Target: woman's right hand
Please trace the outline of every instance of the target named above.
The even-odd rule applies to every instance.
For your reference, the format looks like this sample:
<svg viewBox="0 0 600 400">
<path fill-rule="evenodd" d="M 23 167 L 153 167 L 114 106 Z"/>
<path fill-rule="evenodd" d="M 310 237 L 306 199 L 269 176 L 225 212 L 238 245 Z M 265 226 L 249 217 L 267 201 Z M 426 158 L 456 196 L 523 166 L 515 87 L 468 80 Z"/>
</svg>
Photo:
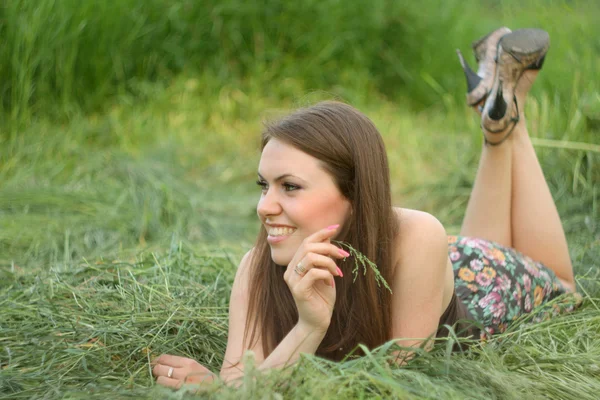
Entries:
<svg viewBox="0 0 600 400">
<path fill-rule="evenodd" d="M 325 333 L 329 326 L 336 298 L 334 276 L 344 276 L 332 258 L 344 258 L 350 254 L 330 243 L 330 239 L 335 235 L 339 225 L 334 225 L 319 231 L 304 239 L 288 266 L 283 278 L 290 289 L 295 301 L 299 316 L 299 323 L 304 325 L 308 328 Z"/>
</svg>

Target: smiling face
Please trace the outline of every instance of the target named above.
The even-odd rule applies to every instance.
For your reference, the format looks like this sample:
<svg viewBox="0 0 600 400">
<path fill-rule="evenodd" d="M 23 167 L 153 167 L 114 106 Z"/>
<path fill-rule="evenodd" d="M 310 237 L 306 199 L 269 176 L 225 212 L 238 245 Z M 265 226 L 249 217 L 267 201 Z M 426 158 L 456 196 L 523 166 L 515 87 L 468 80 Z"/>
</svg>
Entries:
<svg viewBox="0 0 600 400">
<path fill-rule="evenodd" d="M 258 182 L 263 191 L 257 206 L 257 213 L 268 234 L 268 240 L 271 250 L 271 257 L 277 265 L 287 265 L 291 260 L 303 240 L 317 231 L 331 225 L 344 223 L 351 209 L 350 201 L 343 196 L 336 185 L 331 175 L 322 168 L 321 161 L 280 140 L 271 139 L 264 147 L 259 164 L 258 173 Z"/>
</svg>

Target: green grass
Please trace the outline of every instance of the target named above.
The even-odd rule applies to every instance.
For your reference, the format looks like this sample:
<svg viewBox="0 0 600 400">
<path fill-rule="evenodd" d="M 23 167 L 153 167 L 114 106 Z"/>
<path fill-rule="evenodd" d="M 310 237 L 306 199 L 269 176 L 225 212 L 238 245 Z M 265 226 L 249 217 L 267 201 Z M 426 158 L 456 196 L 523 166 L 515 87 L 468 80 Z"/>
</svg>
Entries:
<svg viewBox="0 0 600 400">
<path fill-rule="evenodd" d="M 157 87 L 154 99 L 139 105 L 130 103 L 127 96 L 115 100 L 108 113 L 77 117 L 65 126 L 41 120 L 22 133 L 21 140 L 11 152 L 4 148 L 0 200 L 2 214 L 0 310 L 1 346 L 0 396 L 11 398 L 75 398 L 88 397 L 147 398 L 183 396 L 153 386 L 148 357 L 166 352 L 192 357 L 216 372 L 220 367 L 226 343 L 228 297 L 238 260 L 252 244 L 256 230 L 255 203 L 258 193 L 253 183 L 258 157 L 259 120 L 294 104 L 326 96 L 318 93 L 288 103 L 231 89 L 210 100 L 210 115 L 204 107 L 206 95 L 186 92 L 197 78 L 180 77 L 167 88 Z M 217 397 L 310 396 L 330 397 L 479 398 L 590 398 L 599 388 L 600 344 L 598 340 L 600 292 L 600 252 L 598 152 L 537 147 L 564 222 L 576 271 L 586 302 L 582 310 L 541 324 L 516 326 L 514 331 L 464 355 L 446 355 L 444 343 L 404 369 L 388 368 L 383 349 L 364 360 L 333 364 L 309 356 L 296 368 L 250 379 L 238 389 L 215 385 L 204 394 Z M 380 98 L 361 106 L 380 128 L 388 145 L 396 204 L 424 209 L 441 218 L 449 233 L 456 233 L 465 206 L 481 140 L 472 115 L 463 112 L 448 123 L 442 113 L 414 113 Z M 447 125 L 457 125 L 463 117 L 466 130 L 440 130 Z M 230 118 L 247 104 L 245 119 Z"/>
<path fill-rule="evenodd" d="M 2 320 L 3 370 L 0 378 L 2 394 L 9 398 L 104 398 L 108 396 L 140 398 L 180 398 L 182 393 L 174 394 L 153 385 L 149 365 L 150 358 L 164 352 L 186 355 L 217 371 L 220 366 L 225 349 L 227 330 L 227 299 L 235 266 L 231 251 L 221 247 L 193 250 L 175 242 L 161 254 L 143 253 L 129 260 L 98 262 L 85 261 L 54 266 L 37 274 L 17 268 L 3 279 L 7 293 L 2 300 Z M 353 398 L 372 397 L 433 398 L 591 398 L 600 388 L 599 374 L 600 340 L 597 333 L 600 322 L 596 295 L 578 312 L 533 325 L 523 321 L 501 337 L 461 355 L 447 354 L 443 342 L 432 354 L 425 354 L 404 368 L 392 368 L 385 362 L 388 358 L 385 347 L 361 359 L 336 364 L 308 356 L 294 368 L 263 375 L 250 370 L 241 388 L 235 389 L 218 384 L 208 388 L 204 395 L 219 398 L 261 398 L 267 396 L 336 398 L 342 396 Z"/>
<path fill-rule="evenodd" d="M 547 91 L 560 108 L 572 112 L 580 106 L 571 96 L 577 92 L 588 105 L 600 90 L 595 75 L 600 66 L 600 28 L 596 22 L 600 17 L 600 6 L 594 0 L 526 1 L 429 0 L 422 2 L 396 2 L 384 0 L 354 0 L 349 4 L 336 0 L 306 0 L 301 3 L 276 0 L 241 2 L 237 0 L 206 0 L 200 3 L 190 0 L 92 0 L 84 2 L 73 0 L 3 0 L 0 4 L 0 37 L 4 38 L 0 52 L 0 107 L 7 122 L 22 124 L 39 115 L 68 119 L 81 110 L 88 112 L 103 108 L 108 97 L 125 93 L 144 98 L 143 87 L 148 80 L 164 82 L 180 72 L 211 74 L 212 84 L 202 90 L 209 91 L 227 85 L 237 86 L 248 77 L 266 90 L 289 96 L 285 82 L 289 78 L 299 79 L 307 89 L 332 89 L 345 96 L 351 93 L 366 95 L 365 89 L 374 88 L 391 99 L 410 98 L 411 107 L 421 109 L 440 103 L 449 106 L 463 102 L 464 83 L 458 78 L 456 48 L 467 54 L 472 41 L 502 24 L 510 25 L 513 29 L 532 26 L 547 29 L 552 39 L 551 52 L 536 91 Z M 599 105 L 595 100 L 590 111 L 597 114 Z M 558 129 L 566 128 L 556 123 L 560 118 L 551 121 Z"/>
<path fill-rule="evenodd" d="M 449 233 L 458 233 L 482 145 L 477 118 L 464 105 L 464 84 L 453 50 L 458 46 L 467 54 L 470 42 L 498 25 L 543 27 L 551 33 L 552 47 L 526 109 L 530 131 L 565 228 L 584 306 L 577 312 L 537 324 L 520 321 L 509 332 L 463 354 L 447 355 L 445 342 L 402 369 L 388 366 L 385 346 L 358 360 L 335 363 L 306 356 L 296 367 L 263 375 L 252 369 L 238 389 L 218 384 L 207 389 L 203 396 L 223 398 L 305 397 L 485 398 L 591 399 L 600 389 L 600 195 L 600 93 L 596 76 L 600 55 L 599 8 L 594 1 L 502 2 L 453 1 L 411 5 L 382 1 L 345 3 L 334 1 L 239 3 L 232 0 L 211 3 L 150 1 L 5 1 L 0 4 L 0 90 L 2 94 L 0 128 L 0 398 L 181 398 L 187 396 L 154 386 L 148 362 L 151 356 L 166 352 L 192 357 L 217 372 L 226 346 L 228 298 L 238 260 L 252 245 L 257 230 L 255 204 L 260 193 L 254 184 L 262 120 L 320 99 L 336 98 L 348 101 L 372 118 L 384 136 L 390 161 L 395 205 L 423 209 L 441 219 Z"/>
</svg>

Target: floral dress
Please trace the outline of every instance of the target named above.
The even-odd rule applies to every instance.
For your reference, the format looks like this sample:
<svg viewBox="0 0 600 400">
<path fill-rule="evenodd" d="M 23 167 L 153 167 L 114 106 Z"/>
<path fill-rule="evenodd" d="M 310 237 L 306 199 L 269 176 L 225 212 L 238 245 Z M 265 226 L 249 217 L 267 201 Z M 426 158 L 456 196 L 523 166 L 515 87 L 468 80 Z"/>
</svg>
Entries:
<svg viewBox="0 0 600 400">
<path fill-rule="evenodd" d="M 482 324 L 481 339 L 487 339 L 491 334 L 504 332 L 510 323 L 524 314 L 534 312 L 533 323 L 548 319 L 554 315 L 571 311 L 581 304 L 582 298 L 576 293 L 564 296 L 545 307 L 539 307 L 570 291 L 558 279 L 552 270 L 518 251 L 484 239 L 459 236 L 448 236 L 449 258 L 453 265 L 455 280 L 456 295 L 466 306 L 474 320 Z"/>
</svg>

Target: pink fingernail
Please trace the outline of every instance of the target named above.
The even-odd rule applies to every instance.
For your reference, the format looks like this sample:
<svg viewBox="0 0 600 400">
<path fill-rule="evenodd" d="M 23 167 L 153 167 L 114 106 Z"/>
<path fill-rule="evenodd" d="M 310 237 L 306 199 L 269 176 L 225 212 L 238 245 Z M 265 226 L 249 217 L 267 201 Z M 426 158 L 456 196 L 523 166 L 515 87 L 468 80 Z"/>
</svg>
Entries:
<svg viewBox="0 0 600 400">
<path fill-rule="evenodd" d="M 335 225 L 328 226 L 327 229 L 329 230 L 333 230 L 337 229 L 340 225 L 339 224 L 335 224 Z"/>
<path fill-rule="evenodd" d="M 351 256 L 349 255 L 351 254 L 342 249 L 339 249 L 339 254 L 345 257 Z"/>
<path fill-rule="evenodd" d="M 337 268 L 337 271 L 340 277 L 343 277 L 343 274 L 340 268 L 339 267 L 335 267 Z"/>
</svg>

